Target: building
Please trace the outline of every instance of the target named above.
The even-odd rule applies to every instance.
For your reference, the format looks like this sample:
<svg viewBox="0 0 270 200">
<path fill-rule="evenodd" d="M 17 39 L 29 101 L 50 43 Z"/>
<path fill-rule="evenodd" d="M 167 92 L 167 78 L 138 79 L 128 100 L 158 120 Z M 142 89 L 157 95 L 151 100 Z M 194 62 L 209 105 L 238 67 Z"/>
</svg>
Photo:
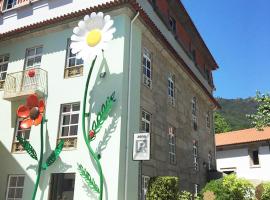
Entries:
<svg viewBox="0 0 270 200">
<path fill-rule="evenodd" d="M 266 128 L 262 131 L 258 131 L 252 127 L 252 129 L 248 129 L 218 134 L 216 136 L 216 142 L 217 150 L 216 154 L 217 162 L 217 169 L 222 172 L 226 174 L 235 173 L 239 177 L 245 178 L 251 180 L 255 185 L 263 181 L 270 181 L 270 176 L 268 172 L 270 161 L 269 140 L 270 142 L 270 128 Z"/>
<path fill-rule="evenodd" d="M 19 105 L 24 104 L 27 95 L 35 93 L 46 100 L 46 119 L 45 148 L 44 160 L 60 140 L 64 138 L 65 144 L 59 160 L 42 173 L 37 195 L 41 199 L 56 199 L 56 197 L 72 199 L 95 199 L 96 194 L 88 189 L 77 171 L 77 162 L 87 167 L 93 178 L 97 179 L 96 172 L 88 155 L 83 139 L 81 128 L 82 118 L 81 114 L 84 85 L 90 64 L 83 62 L 71 53 L 69 45 L 73 29 L 84 16 L 93 12 L 103 12 L 110 15 L 114 21 L 114 26 L 117 30 L 103 58 L 98 57 L 93 73 L 95 80 L 91 79 L 90 108 L 91 116 L 95 116 L 101 105 L 114 90 L 117 101 L 112 112 L 93 144 L 100 153 L 105 183 L 104 199 L 115 200 L 132 200 L 144 198 L 148 180 L 152 176 L 160 176 L 167 175 L 180 177 L 180 188 L 196 193 L 206 183 L 208 171 L 216 168 L 215 157 L 215 147 L 212 112 L 218 105 L 212 95 L 214 88 L 212 71 L 219 68 L 181 2 L 176 0 L 165 1 L 161 0 L 152 1 L 138 0 L 90 0 L 0 0 L 1 9 L 0 22 L 0 70 L 1 75 L 0 108 L 0 156 L 2 161 L 0 179 L 0 199 L 31 199 L 36 175 L 37 162 L 28 155 L 17 141 L 16 136 L 21 135 L 33 145 L 39 155 L 40 141 L 39 126 L 26 130 L 20 130 L 19 125 L 21 119 L 17 118 L 16 111 Z M 147 161 L 132 161 L 133 132 L 151 132 L 151 159 Z M 35 67 L 36 79 L 31 79 L 28 72 Z M 61 189 L 57 183 L 65 186 Z M 67 115 L 71 120 L 65 121 Z"/>
</svg>

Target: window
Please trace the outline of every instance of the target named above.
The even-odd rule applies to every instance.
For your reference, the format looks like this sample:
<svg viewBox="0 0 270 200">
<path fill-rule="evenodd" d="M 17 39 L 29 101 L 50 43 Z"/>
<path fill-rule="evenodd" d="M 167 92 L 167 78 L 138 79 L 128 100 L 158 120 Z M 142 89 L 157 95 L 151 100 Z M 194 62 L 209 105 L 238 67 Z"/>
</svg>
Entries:
<svg viewBox="0 0 270 200">
<path fill-rule="evenodd" d="M 75 147 L 76 149 L 77 143 L 78 125 L 79 121 L 80 103 L 72 103 L 68 104 L 65 104 L 61 105 L 60 124 L 60 130 L 59 139 L 57 140 L 64 139 L 65 142 L 64 145 L 65 148 Z"/>
<path fill-rule="evenodd" d="M 194 170 L 197 171 L 199 170 L 198 159 L 198 142 L 197 141 L 193 141 L 193 158 Z"/>
<path fill-rule="evenodd" d="M 209 130 L 210 128 L 210 112 L 209 110 L 206 114 L 206 126 Z"/>
<path fill-rule="evenodd" d="M 259 150 L 257 149 L 253 150 L 250 151 L 251 166 L 259 166 L 260 165 L 259 158 Z"/>
<path fill-rule="evenodd" d="M 73 200 L 74 193 L 75 175 L 74 173 L 56 173 L 51 175 L 50 188 L 50 195 L 49 200 Z"/>
<path fill-rule="evenodd" d="M 149 51 L 147 50 L 149 49 L 144 48 L 143 51 L 143 81 L 144 85 L 150 88 L 152 87 L 152 68 L 151 63 L 152 63 L 151 59 L 151 55 Z"/>
<path fill-rule="evenodd" d="M 192 125 L 195 131 L 196 129 L 197 131 L 197 99 L 198 98 L 194 97 L 192 99 Z"/>
<path fill-rule="evenodd" d="M 199 189 L 199 185 L 198 184 L 194 184 L 194 197 L 197 197 L 198 195 Z"/>
<path fill-rule="evenodd" d="M 14 139 L 12 147 L 12 152 L 20 152 L 24 151 L 23 147 L 22 146 L 17 139 L 17 136 L 19 136 L 27 140 L 29 140 L 30 135 L 31 127 L 27 129 L 22 129 L 21 130 L 20 125 L 22 121 L 22 119 L 18 118 L 16 124 L 16 128 L 14 136 Z"/>
<path fill-rule="evenodd" d="M 3 55 L 1 56 L 0 57 L 0 89 L 3 89 L 4 87 L 4 83 L 6 78 L 7 72 L 8 67 L 9 57 L 8 55 Z"/>
<path fill-rule="evenodd" d="M 65 78 L 70 77 L 80 76 L 83 75 L 83 60 L 78 58 L 76 54 L 73 54 L 70 47 L 71 41 L 72 40 L 68 39 L 67 44 L 67 48 L 66 63 L 64 75 Z"/>
<path fill-rule="evenodd" d="M 144 132 L 150 132 L 151 122 L 151 114 L 150 114 L 143 110 L 142 113 L 141 126 L 141 130 Z"/>
<path fill-rule="evenodd" d="M 23 175 L 9 175 L 8 180 L 6 195 L 6 200 L 22 200 L 23 198 L 23 192 L 25 176 Z"/>
<path fill-rule="evenodd" d="M 34 68 L 39 68 L 41 63 L 42 54 L 43 48 L 42 46 L 38 46 L 36 47 L 28 48 L 26 51 L 26 58 L 25 65 L 25 69 Z"/>
<path fill-rule="evenodd" d="M 175 105 L 175 86 L 174 82 L 175 78 L 174 75 L 170 74 L 169 73 L 168 80 L 168 101 L 171 105 Z"/>
<path fill-rule="evenodd" d="M 175 132 L 175 128 L 173 127 L 169 127 L 169 134 L 168 132 L 169 140 L 169 156 L 170 164 L 176 164 L 176 143 Z"/>
<path fill-rule="evenodd" d="M 212 166 L 212 157 L 211 150 L 208 154 L 208 170 L 211 170 Z"/>
<path fill-rule="evenodd" d="M 141 199 L 146 200 L 147 188 L 148 190 L 148 185 L 150 178 L 149 176 L 142 175 L 142 196 L 143 198 Z"/>
<path fill-rule="evenodd" d="M 16 4 L 17 0 L 5 0 L 5 9 L 9 9 L 13 8 Z"/>
<path fill-rule="evenodd" d="M 169 16 L 169 21 L 170 29 L 175 35 L 176 31 L 176 20 L 171 16 Z"/>
</svg>

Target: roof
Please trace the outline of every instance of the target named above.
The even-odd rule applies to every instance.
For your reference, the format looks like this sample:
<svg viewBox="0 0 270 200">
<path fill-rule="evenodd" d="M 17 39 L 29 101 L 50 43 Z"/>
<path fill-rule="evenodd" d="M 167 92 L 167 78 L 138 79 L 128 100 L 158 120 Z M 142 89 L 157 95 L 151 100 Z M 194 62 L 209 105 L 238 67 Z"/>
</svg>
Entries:
<svg viewBox="0 0 270 200">
<path fill-rule="evenodd" d="M 124 5 L 129 5 L 131 9 L 135 11 L 140 13 L 139 18 L 143 20 L 144 22 L 161 41 L 172 53 L 176 59 L 180 61 L 183 65 L 188 74 L 196 81 L 206 94 L 215 106 L 215 108 L 221 108 L 219 104 L 212 95 L 201 82 L 187 65 L 185 62 L 163 35 L 156 25 L 154 23 L 146 13 L 141 7 L 135 0 L 117 0 L 112 2 L 101 4 L 97 6 L 91 7 L 76 11 L 56 17 L 42 21 L 34 23 L 9 31 L 0 34 L 0 41 L 9 39 L 29 32 L 29 30 L 33 31 L 34 30 L 39 30 L 44 27 L 59 23 L 63 23 L 64 21 L 73 20 L 95 11 L 95 12 L 106 9 L 112 9 Z"/>
<path fill-rule="evenodd" d="M 270 140 L 270 127 L 268 127 L 263 130 L 264 131 L 259 131 L 254 128 L 241 130 L 217 134 L 215 136 L 216 145 L 217 147 L 224 146 L 239 144 L 249 143 L 256 142 L 265 141 Z"/>
</svg>

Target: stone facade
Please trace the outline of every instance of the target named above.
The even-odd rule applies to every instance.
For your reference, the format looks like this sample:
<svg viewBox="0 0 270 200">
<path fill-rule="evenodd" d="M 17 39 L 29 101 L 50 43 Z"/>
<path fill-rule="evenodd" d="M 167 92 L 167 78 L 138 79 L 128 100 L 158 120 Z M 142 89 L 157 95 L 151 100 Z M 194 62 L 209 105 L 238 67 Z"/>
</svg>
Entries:
<svg viewBox="0 0 270 200">
<path fill-rule="evenodd" d="M 160 44 L 149 32 L 145 32 L 142 37 L 142 48 L 147 48 L 151 54 L 152 60 L 152 87 L 150 88 L 145 85 L 142 77 L 141 86 L 141 109 L 151 114 L 151 126 L 150 130 L 151 136 L 151 157 L 150 161 L 143 161 L 142 168 L 142 175 L 149 176 L 178 176 L 180 179 L 180 186 L 181 190 L 188 190 L 194 193 L 194 184 L 198 184 L 199 188 L 204 186 L 207 180 L 208 162 L 208 155 L 211 151 L 212 159 L 212 168 L 215 168 L 215 156 L 214 135 L 212 121 L 212 117 L 210 117 L 210 129 L 206 124 L 206 115 L 208 111 L 212 114 L 213 106 L 199 87 L 187 74 L 182 67 Z M 169 155 L 169 140 L 168 131 L 169 127 L 175 127 L 176 143 L 176 164 L 170 164 Z M 175 77 L 175 106 L 168 101 L 168 77 L 171 72 Z M 195 131 L 192 125 L 192 98 L 197 97 L 197 115 L 198 127 Z M 194 140 L 198 141 L 198 157 L 199 169 L 194 171 L 193 142 Z"/>
</svg>

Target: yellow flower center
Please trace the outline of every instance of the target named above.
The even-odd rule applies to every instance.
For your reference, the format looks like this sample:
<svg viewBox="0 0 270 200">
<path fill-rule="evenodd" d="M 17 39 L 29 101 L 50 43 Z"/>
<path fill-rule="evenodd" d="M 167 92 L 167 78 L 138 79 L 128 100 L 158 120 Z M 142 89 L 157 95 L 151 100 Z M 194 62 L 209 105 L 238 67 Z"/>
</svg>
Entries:
<svg viewBox="0 0 270 200">
<path fill-rule="evenodd" d="M 94 47 L 95 46 L 101 41 L 102 35 L 100 30 L 98 29 L 94 29 L 89 32 L 88 33 L 86 39 L 87 43 L 90 47 Z"/>
</svg>

